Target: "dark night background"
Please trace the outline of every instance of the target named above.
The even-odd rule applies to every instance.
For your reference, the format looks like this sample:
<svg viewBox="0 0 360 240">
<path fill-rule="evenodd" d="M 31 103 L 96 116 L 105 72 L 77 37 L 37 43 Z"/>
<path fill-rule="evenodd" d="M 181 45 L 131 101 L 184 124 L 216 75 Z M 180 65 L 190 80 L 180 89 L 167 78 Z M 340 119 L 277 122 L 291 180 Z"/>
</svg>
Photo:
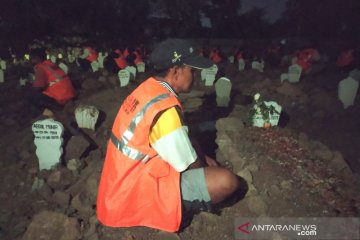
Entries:
<svg viewBox="0 0 360 240">
<path fill-rule="evenodd" d="M 179 0 L 168 1 L 161 0 L 128 1 L 108 0 L 104 1 L 92 0 L 69 0 L 65 1 L 45 0 L 1 0 L 0 19 L 1 48 L 21 46 L 35 38 L 52 37 L 57 40 L 59 36 L 84 36 L 94 41 L 130 41 L 141 42 L 168 37 L 195 38 L 229 38 L 252 39 L 265 39 L 299 37 L 308 39 L 317 42 L 330 39 L 344 41 L 351 43 L 357 42 L 359 37 L 360 1 L 356 0 L 288 0 L 258 1 L 232 0 L 195 0 L 191 1 Z M 212 28 L 201 28 L 200 13 L 211 19 Z"/>
</svg>

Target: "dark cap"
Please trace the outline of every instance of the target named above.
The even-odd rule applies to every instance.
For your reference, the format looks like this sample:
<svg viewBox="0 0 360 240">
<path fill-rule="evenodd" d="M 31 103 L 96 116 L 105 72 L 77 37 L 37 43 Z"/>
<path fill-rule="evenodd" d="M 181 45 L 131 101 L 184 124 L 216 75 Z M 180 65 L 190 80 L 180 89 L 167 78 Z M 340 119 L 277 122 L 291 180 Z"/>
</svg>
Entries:
<svg viewBox="0 0 360 240">
<path fill-rule="evenodd" d="M 200 56 L 196 56 L 193 49 L 190 44 L 183 40 L 177 39 L 168 39 L 158 44 L 152 52 L 150 57 L 150 61 L 155 69 L 160 70 L 165 70 L 174 66 L 178 66 L 185 65 L 194 68 L 199 69 L 203 69 L 211 67 L 214 63 L 212 61 L 206 58 Z"/>
</svg>

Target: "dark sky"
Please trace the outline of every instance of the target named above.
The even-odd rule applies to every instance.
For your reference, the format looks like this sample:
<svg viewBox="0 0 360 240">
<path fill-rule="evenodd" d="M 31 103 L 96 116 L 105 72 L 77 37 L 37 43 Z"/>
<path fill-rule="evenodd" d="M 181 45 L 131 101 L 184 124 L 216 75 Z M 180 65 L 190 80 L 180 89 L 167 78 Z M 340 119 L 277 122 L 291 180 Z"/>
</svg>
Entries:
<svg viewBox="0 0 360 240">
<path fill-rule="evenodd" d="M 266 18 L 270 20 L 272 22 L 274 21 L 281 16 L 281 14 L 285 9 L 285 4 L 286 0 L 242 0 L 242 5 L 241 14 L 250 10 L 254 7 L 264 7 L 267 13 Z"/>
</svg>

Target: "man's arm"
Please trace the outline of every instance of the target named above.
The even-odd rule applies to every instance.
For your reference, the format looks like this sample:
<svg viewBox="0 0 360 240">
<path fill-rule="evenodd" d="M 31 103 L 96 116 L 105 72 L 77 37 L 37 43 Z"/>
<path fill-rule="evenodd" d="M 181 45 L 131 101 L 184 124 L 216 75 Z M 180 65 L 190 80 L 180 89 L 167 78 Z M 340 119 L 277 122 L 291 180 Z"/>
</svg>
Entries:
<svg viewBox="0 0 360 240">
<path fill-rule="evenodd" d="M 154 122 L 150 132 L 149 140 L 151 145 L 158 153 L 160 157 L 178 171 L 181 172 L 187 169 L 189 165 L 196 161 L 198 157 L 195 150 L 192 145 L 188 136 L 187 128 L 184 124 L 175 106 L 164 111 L 157 116 L 154 120 Z"/>
</svg>

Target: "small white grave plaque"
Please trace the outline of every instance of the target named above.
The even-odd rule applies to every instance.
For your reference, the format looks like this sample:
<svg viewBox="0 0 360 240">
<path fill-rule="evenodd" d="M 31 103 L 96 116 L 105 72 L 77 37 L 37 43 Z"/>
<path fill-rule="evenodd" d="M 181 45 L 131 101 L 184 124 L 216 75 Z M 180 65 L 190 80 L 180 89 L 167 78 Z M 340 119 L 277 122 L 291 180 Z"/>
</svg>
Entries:
<svg viewBox="0 0 360 240">
<path fill-rule="evenodd" d="M 97 72 L 99 69 L 99 63 L 97 61 L 93 61 L 92 63 L 91 61 L 91 67 L 93 72 Z"/>
<path fill-rule="evenodd" d="M 269 113 L 268 120 L 272 127 L 278 125 L 279 120 L 282 108 L 280 105 L 273 101 L 269 101 L 269 102 L 264 101 L 264 104 L 269 107 L 272 106 L 273 106 L 275 111 L 274 110 L 273 114 Z M 258 127 L 264 127 L 265 121 L 266 118 L 262 115 L 257 113 L 255 114 L 254 115 L 253 122 L 253 126 Z M 258 107 L 257 106 L 255 103 L 254 108 Z"/>
<path fill-rule="evenodd" d="M 125 69 L 130 73 L 130 77 L 131 79 L 135 79 L 136 77 L 136 68 L 133 66 L 127 66 Z"/>
<path fill-rule="evenodd" d="M 298 64 L 294 64 L 290 66 L 289 65 L 288 72 L 288 81 L 291 83 L 295 83 L 300 81 L 300 80 L 302 69 Z"/>
<path fill-rule="evenodd" d="M 137 65 L 137 71 L 140 72 L 145 72 L 145 63 L 143 62 L 139 62 Z"/>
<path fill-rule="evenodd" d="M 353 105 L 356 97 L 359 85 L 359 82 L 351 77 L 349 77 L 339 82 L 338 87 L 338 97 L 339 99 L 343 104 L 344 109 L 348 108 L 348 107 Z"/>
<path fill-rule="evenodd" d="M 104 67 L 103 63 L 105 58 L 106 58 L 108 54 L 107 53 L 103 54 L 103 52 L 99 52 L 97 62 L 98 60 L 99 66 L 99 68 L 104 68 Z"/>
<path fill-rule="evenodd" d="M 34 142 L 37 148 L 36 150 L 36 154 L 38 158 L 39 162 L 39 170 L 46 169 L 50 169 L 59 162 L 63 151 L 62 146 L 63 141 L 62 136 L 64 130 L 63 125 L 59 122 L 55 121 L 52 119 L 47 119 L 41 120 L 35 122 L 32 126 L 32 130 L 35 136 Z"/>
<path fill-rule="evenodd" d="M 230 99 L 230 95 L 232 86 L 231 82 L 228 78 L 222 77 L 216 81 L 215 86 L 216 93 L 217 99 L 216 97 L 217 106 L 222 107 L 228 107 Z"/>
<path fill-rule="evenodd" d="M 239 71 L 244 71 L 245 67 L 245 60 L 242 58 L 238 60 L 238 65 Z"/>
<path fill-rule="evenodd" d="M 56 63 L 57 58 L 55 58 L 57 57 L 52 55 L 51 54 L 50 59 L 52 63 Z"/>
<path fill-rule="evenodd" d="M 264 65 L 263 62 L 253 61 L 252 64 L 252 69 L 258 70 L 259 72 L 263 72 Z"/>
<path fill-rule="evenodd" d="M 230 63 L 234 63 L 234 56 L 229 56 L 228 59 Z"/>
<path fill-rule="evenodd" d="M 6 68 L 6 62 L 4 60 L 0 60 L 0 69 L 4 70 L 5 72 Z"/>
<path fill-rule="evenodd" d="M 25 86 L 26 85 L 27 79 L 25 78 L 20 78 L 20 81 L 19 79 L 20 86 Z"/>
<path fill-rule="evenodd" d="M 206 78 L 206 72 L 204 68 L 201 72 L 201 79 L 203 82 Z"/>
<path fill-rule="evenodd" d="M 99 114 L 99 110 L 93 106 L 80 106 L 75 109 L 75 117 L 77 124 L 79 127 L 80 128 L 85 128 L 95 130 L 95 125 L 96 125 Z"/>
<path fill-rule="evenodd" d="M 0 69 L 0 83 L 3 83 L 4 81 L 4 71 Z"/>
<path fill-rule="evenodd" d="M 75 62 L 76 58 L 72 52 L 68 52 L 67 58 L 68 56 L 68 62 L 71 63 Z"/>
<path fill-rule="evenodd" d="M 66 74 L 68 74 L 68 66 L 62 62 L 59 64 L 59 66 Z"/>
<path fill-rule="evenodd" d="M 215 63 L 212 67 L 202 70 L 205 71 L 205 86 L 213 86 L 213 82 L 214 84 L 216 73 L 217 75 L 218 68 L 216 64 Z"/>
<path fill-rule="evenodd" d="M 300 80 L 302 69 L 298 64 L 294 64 L 288 67 L 288 73 L 282 73 L 280 77 L 281 83 L 286 80 L 291 83 L 295 83 L 300 81 Z"/>
<path fill-rule="evenodd" d="M 118 77 L 120 81 L 120 87 L 123 87 L 128 85 L 129 83 L 130 78 L 130 74 L 128 70 L 124 69 L 118 72 Z"/>
</svg>

